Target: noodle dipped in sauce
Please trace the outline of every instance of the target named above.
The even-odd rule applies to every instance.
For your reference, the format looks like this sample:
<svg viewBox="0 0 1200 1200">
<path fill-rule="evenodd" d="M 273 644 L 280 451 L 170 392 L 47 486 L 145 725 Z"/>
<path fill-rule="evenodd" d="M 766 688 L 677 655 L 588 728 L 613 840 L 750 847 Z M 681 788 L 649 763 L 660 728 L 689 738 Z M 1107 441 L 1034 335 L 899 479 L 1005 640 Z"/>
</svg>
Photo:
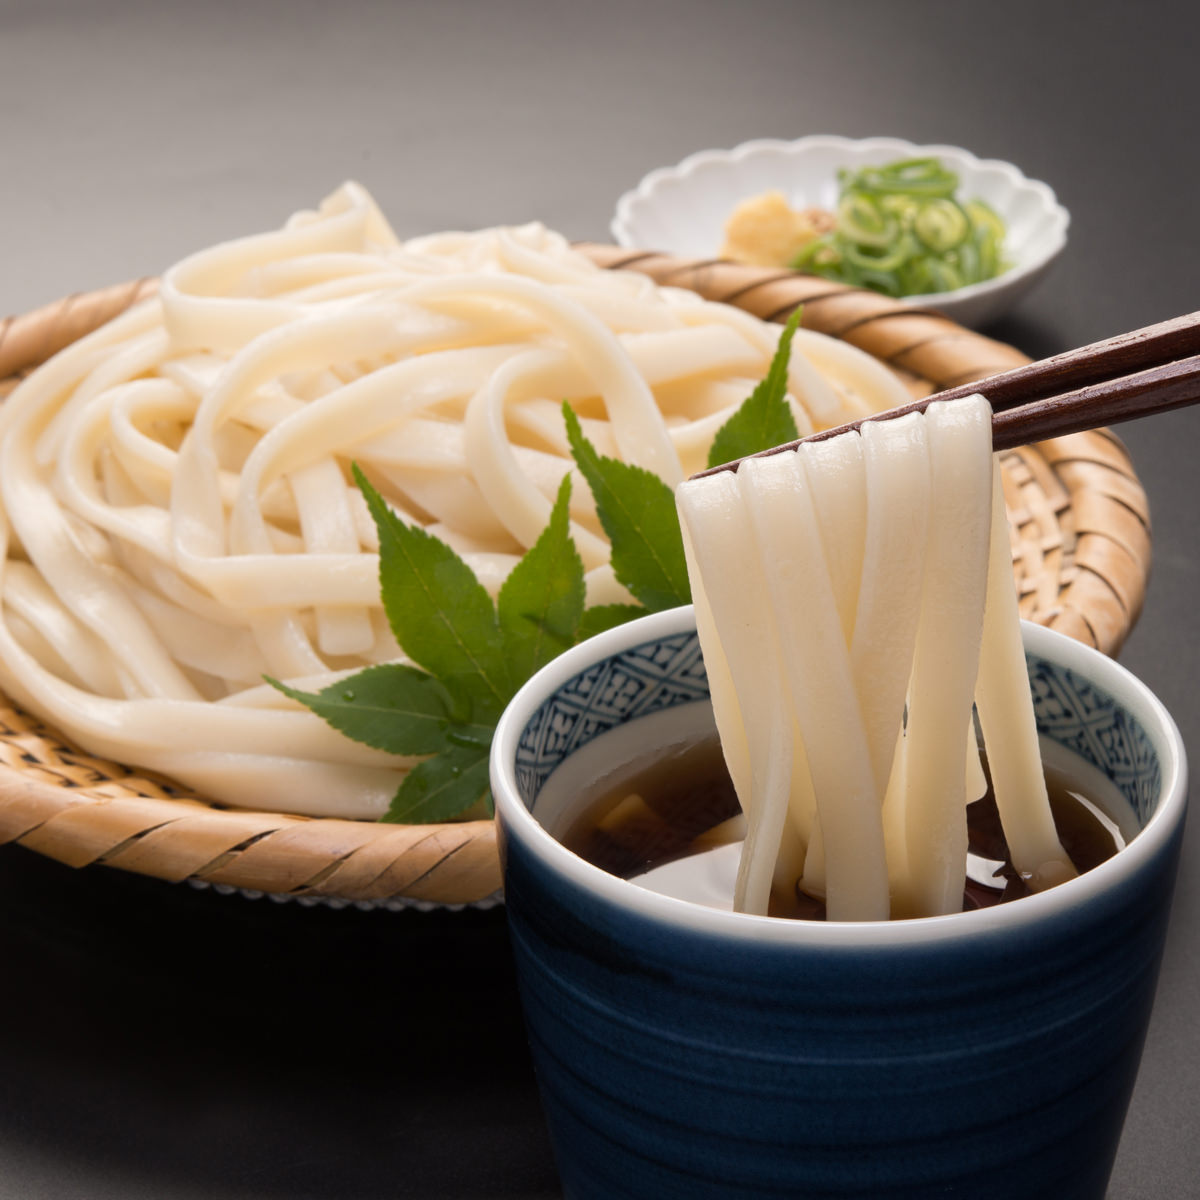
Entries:
<svg viewBox="0 0 1200 1200">
<path fill-rule="evenodd" d="M 925 413 L 864 425 L 861 432 L 744 462 L 739 469 L 687 481 L 676 491 L 701 639 L 723 753 L 748 826 L 734 900 L 739 911 L 766 914 L 772 892 L 796 879 L 804 893 L 824 899 L 831 920 L 878 920 L 958 911 L 968 844 L 966 805 L 981 794 L 973 731 L 974 702 L 995 769 L 996 803 L 1017 872 L 1038 889 L 1076 874 L 1055 828 L 1040 763 L 1008 555 L 1007 530 L 990 440 L 990 409 L 982 397 L 931 404 Z"/>
<path fill-rule="evenodd" d="M 563 844 L 592 865 L 662 894 L 728 910 L 732 905 L 734 871 L 745 822 L 715 734 L 698 732 L 695 738 L 647 761 L 637 760 L 582 790 L 559 837 Z M 1108 780 L 1085 768 L 1068 753 L 1050 743 L 1044 772 L 1051 811 L 1063 845 L 1082 874 L 1122 849 L 1138 827 L 1128 803 Z M 968 839 L 972 856 L 961 884 L 960 908 L 963 912 L 1020 899 L 1034 890 L 1016 868 L 1002 828 L 990 776 L 982 796 L 967 806 Z M 781 879 L 771 892 L 768 915 L 794 919 L 825 920 L 825 901 Z"/>
</svg>

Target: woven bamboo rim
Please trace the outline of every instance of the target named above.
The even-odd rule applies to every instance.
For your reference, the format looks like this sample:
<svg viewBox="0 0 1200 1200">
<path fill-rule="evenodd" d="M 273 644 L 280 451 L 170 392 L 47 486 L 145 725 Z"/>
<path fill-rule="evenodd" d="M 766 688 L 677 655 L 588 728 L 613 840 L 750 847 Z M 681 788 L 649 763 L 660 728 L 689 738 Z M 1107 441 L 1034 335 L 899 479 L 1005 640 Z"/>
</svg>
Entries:
<svg viewBox="0 0 1200 1200">
<path fill-rule="evenodd" d="M 493 825 L 487 821 L 408 827 L 222 809 L 170 781 L 83 753 L 0 695 L 0 844 L 15 842 L 73 867 L 99 863 L 156 877 L 299 898 L 374 905 L 459 905 L 485 902 L 500 890 L 500 874 Z M 1145 495 L 1122 444 L 1107 430 L 1068 437 L 1007 453 L 1002 460 L 1005 496 L 1013 531 L 1013 559 L 1022 615 L 1113 654 L 1140 613 L 1150 562 L 1149 516 Z M 1026 362 L 1015 349 L 964 329 L 936 313 L 921 311 L 868 292 L 782 271 L 585 245 L 580 248 L 602 267 L 637 270 L 663 284 L 685 288 L 778 321 L 802 303 L 804 326 L 851 341 L 894 369 L 915 397 L 978 379 Z M 146 279 L 73 297 L 0 323 L 0 396 L 54 353 L 154 293 L 156 281 Z"/>
</svg>

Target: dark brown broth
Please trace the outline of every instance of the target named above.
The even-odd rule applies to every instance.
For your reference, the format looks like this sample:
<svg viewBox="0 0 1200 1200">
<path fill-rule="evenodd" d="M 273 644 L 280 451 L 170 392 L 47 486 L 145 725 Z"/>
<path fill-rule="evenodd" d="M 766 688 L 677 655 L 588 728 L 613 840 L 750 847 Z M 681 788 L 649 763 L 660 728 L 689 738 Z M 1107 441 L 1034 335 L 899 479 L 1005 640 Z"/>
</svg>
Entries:
<svg viewBox="0 0 1200 1200">
<path fill-rule="evenodd" d="M 741 811 L 722 756 L 718 739 L 712 736 L 683 747 L 614 780 L 606 780 L 565 835 L 562 843 L 588 862 L 624 879 L 715 845 L 708 832 Z M 1111 857 L 1123 844 L 1088 806 L 1103 807 L 1063 771 L 1046 769 L 1047 789 L 1060 839 L 1080 874 Z M 1003 862 L 1003 890 L 964 880 L 964 911 L 1014 900 L 1029 894 L 1029 890 L 1011 863 L 990 785 L 985 797 L 967 806 L 969 848 L 984 858 Z M 771 903 L 770 915 L 799 919 L 824 919 L 824 903 L 799 891 L 794 896 L 774 894 Z"/>
</svg>

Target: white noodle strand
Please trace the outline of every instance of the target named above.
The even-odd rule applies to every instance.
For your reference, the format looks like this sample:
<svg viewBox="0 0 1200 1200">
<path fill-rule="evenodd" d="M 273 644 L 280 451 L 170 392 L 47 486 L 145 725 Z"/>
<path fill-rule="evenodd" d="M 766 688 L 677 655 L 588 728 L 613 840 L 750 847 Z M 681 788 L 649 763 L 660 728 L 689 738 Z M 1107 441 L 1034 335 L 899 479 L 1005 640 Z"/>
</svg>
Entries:
<svg viewBox="0 0 1200 1200">
<path fill-rule="evenodd" d="M 94 752 L 173 776 L 228 804 L 366 819 L 383 813 L 408 764 L 347 740 L 261 682 L 267 672 L 316 691 L 365 665 L 402 658 L 380 608 L 376 533 L 350 471 L 358 463 L 402 520 L 427 528 L 456 547 L 492 595 L 543 528 L 562 475 L 572 472 L 572 532 L 585 561 L 588 603 L 630 603 L 614 576 L 591 494 L 570 459 L 560 405 L 569 401 L 599 452 L 651 469 L 672 485 L 703 464 L 714 432 L 768 369 L 780 327 L 634 274 L 601 270 L 540 224 L 398 241 L 365 189 L 350 183 L 282 228 L 198 252 L 165 272 L 158 296 L 59 353 L 21 383 L 0 411 L 0 688 Z M 907 398 L 898 382 L 861 353 L 806 332 L 790 371 L 791 405 L 802 430 L 835 424 L 858 412 L 868 379 L 872 408 L 887 408 Z"/>
</svg>

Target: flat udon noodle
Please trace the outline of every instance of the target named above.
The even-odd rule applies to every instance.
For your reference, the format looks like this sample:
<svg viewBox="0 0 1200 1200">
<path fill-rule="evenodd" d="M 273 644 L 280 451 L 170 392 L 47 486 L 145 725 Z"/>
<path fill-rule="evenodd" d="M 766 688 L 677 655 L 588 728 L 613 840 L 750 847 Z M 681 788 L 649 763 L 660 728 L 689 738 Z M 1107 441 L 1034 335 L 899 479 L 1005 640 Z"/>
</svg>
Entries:
<svg viewBox="0 0 1200 1200">
<path fill-rule="evenodd" d="M 984 791 L 971 706 L 975 703 L 990 759 L 996 796 L 1014 863 L 1036 890 L 1074 874 L 1050 817 L 1025 666 L 998 469 L 991 456 L 989 406 L 978 397 L 932 404 L 925 413 L 865 425 L 861 432 L 746 462 L 737 470 L 687 482 L 677 492 L 697 619 L 722 747 L 748 823 L 734 901 L 738 911 L 766 914 L 773 885 L 824 895 L 831 920 L 870 920 L 949 913 L 961 909 L 967 846 L 966 805 Z"/>
<path fill-rule="evenodd" d="M 572 469 L 560 404 L 567 397 L 599 451 L 651 468 L 671 484 L 702 467 L 714 432 L 766 372 L 780 328 L 638 275 L 600 270 L 540 225 L 397 240 L 365 190 L 351 183 L 280 230 L 213 247 L 167 271 L 159 295 L 61 353 L 25 380 L 0 411 L 0 592 L 0 687 L 94 753 L 167 773 L 223 803 L 306 814 L 369 818 L 384 812 L 407 763 L 348 740 L 262 682 L 265 672 L 314 690 L 368 664 L 402 658 L 379 606 L 376 532 L 348 470 L 358 461 L 402 519 L 420 524 L 456 547 L 492 593 L 545 525 L 561 477 Z M 801 430 L 833 424 L 907 399 L 893 376 L 868 356 L 831 339 L 800 330 L 792 354 L 789 401 Z M 574 478 L 571 528 L 586 565 L 589 603 L 624 600 L 588 488 Z"/>
</svg>

